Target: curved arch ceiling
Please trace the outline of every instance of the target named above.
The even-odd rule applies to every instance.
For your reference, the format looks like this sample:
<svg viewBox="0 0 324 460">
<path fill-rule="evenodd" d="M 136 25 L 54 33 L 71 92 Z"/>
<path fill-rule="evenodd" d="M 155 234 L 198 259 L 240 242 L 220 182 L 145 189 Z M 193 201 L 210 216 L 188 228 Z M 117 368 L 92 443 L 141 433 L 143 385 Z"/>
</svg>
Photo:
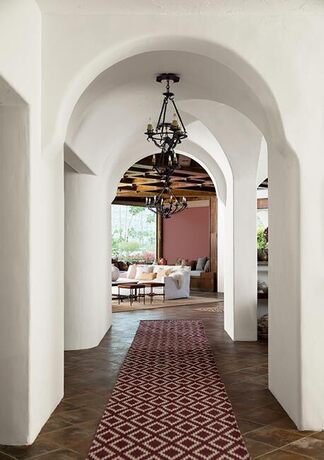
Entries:
<svg viewBox="0 0 324 460">
<path fill-rule="evenodd" d="M 69 146 L 91 170 L 98 174 L 109 157 L 116 156 L 124 144 L 137 133 L 141 133 L 143 138 L 143 149 L 146 141 L 143 133 L 149 116 L 154 120 L 158 113 L 162 101 L 164 86 L 155 82 L 155 75 L 162 71 L 171 71 L 181 74 L 180 83 L 175 85 L 174 90 L 177 102 L 196 99 L 214 101 L 233 107 L 247 116 L 262 132 L 265 128 L 265 119 L 261 105 L 251 89 L 235 74 L 227 67 L 208 58 L 195 54 L 185 52 L 161 51 L 141 54 L 125 60 L 108 69 L 96 78 L 83 94 L 77 103 L 70 121 L 66 141 Z"/>
</svg>

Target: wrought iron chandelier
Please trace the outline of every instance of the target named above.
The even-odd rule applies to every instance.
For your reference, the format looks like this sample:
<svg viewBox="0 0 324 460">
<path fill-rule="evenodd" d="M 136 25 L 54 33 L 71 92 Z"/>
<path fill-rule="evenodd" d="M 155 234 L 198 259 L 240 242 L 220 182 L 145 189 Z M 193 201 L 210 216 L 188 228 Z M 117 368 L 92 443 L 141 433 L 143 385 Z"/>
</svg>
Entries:
<svg viewBox="0 0 324 460">
<path fill-rule="evenodd" d="M 184 139 L 188 137 L 184 124 L 174 100 L 174 93 L 170 91 L 170 82 L 177 83 L 181 79 L 178 75 L 171 73 L 163 73 L 156 76 L 156 81 L 161 83 L 166 81 L 166 91 L 163 93 L 164 97 L 158 120 L 155 129 L 150 119 L 145 133 L 147 140 L 153 142 L 162 152 L 152 155 L 152 164 L 153 168 L 161 178 L 164 185 L 161 191 L 155 196 L 146 198 L 146 207 L 163 218 L 169 218 L 173 215 L 186 209 L 188 205 L 185 197 L 177 197 L 170 187 L 171 177 L 175 170 L 180 167 L 178 155 L 176 154 L 175 149 Z M 172 107 L 173 116 L 172 121 L 169 112 Z"/>
<path fill-rule="evenodd" d="M 148 141 L 152 141 L 162 152 L 157 155 L 153 155 L 152 163 L 153 167 L 158 173 L 162 177 L 166 175 L 170 176 L 174 170 L 179 168 L 178 157 L 174 149 L 188 136 L 183 122 L 174 99 L 174 93 L 170 91 L 170 82 L 177 83 L 181 79 L 178 75 L 171 73 L 163 73 L 156 76 L 156 81 L 161 83 L 166 81 L 166 91 L 163 93 L 164 97 L 158 120 L 155 129 L 150 119 L 147 128 L 146 135 Z M 173 116 L 172 121 L 169 113 L 172 107 Z"/>
<path fill-rule="evenodd" d="M 177 197 L 174 193 L 170 187 L 168 182 L 159 194 L 152 197 L 146 197 L 146 207 L 150 210 L 156 214 L 160 214 L 162 218 L 169 218 L 173 215 L 182 211 L 186 209 L 188 205 L 187 201 L 185 197 Z"/>
</svg>

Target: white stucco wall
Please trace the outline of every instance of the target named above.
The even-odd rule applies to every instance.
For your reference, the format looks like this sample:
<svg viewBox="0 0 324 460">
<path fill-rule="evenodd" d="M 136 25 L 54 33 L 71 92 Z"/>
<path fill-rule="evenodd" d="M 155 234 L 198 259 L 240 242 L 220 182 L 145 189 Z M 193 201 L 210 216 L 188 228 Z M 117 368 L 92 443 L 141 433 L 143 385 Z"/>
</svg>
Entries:
<svg viewBox="0 0 324 460">
<path fill-rule="evenodd" d="M 296 62 L 294 57 L 300 58 L 300 54 L 292 52 L 295 48 L 297 42 L 306 48 L 308 43 L 314 51 L 312 40 L 305 30 L 320 30 L 320 20 L 314 15 L 295 14 L 292 19 L 285 24 L 284 35 L 274 33 L 278 27 L 282 30 L 282 18 L 278 13 L 272 17 L 264 16 L 259 10 L 259 15 L 244 15 L 244 21 L 236 21 L 239 16 L 230 14 L 219 16 L 203 16 L 203 23 L 189 16 L 179 22 L 177 17 L 158 17 L 151 21 L 139 16 L 136 22 L 136 30 L 123 18 L 122 25 L 118 24 L 118 30 L 110 22 L 107 30 L 107 23 L 100 18 L 92 17 L 98 42 L 87 40 L 85 32 L 81 38 L 82 46 L 78 32 L 83 26 L 83 18 L 71 24 L 68 17 L 47 18 L 49 25 L 47 29 L 48 37 L 55 36 L 58 26 L 63 37 L 68 28 L 71 47 L 74 39 L 78 44 L 75 48 L 82 49 L 82 55 L 76 51 L 73 62 L 64 76 L 55 74 L 55 85 L 50 84 L 54 77 L 46 78 L 54 103 L 49 110 L 58 113 L 56 128 L 57 139 L 60 138 L 60 130 L 65 126 L 79 94 L 100 71 L 127 55 L 154 49 L 188 50 L 212 56 L 239 74 L 247 84 L 246 88 L 235 93 L 229 79 L 219 79 L 217 73 L 211 74 L 210 83 L 214 84 L 214 91 L 221 97 L 219 89 L 226 93 L 227 103 L 234 105 L 259 126 L 265 136 L 270 137 L 278 151 L 283 151 L 286 140 L 283 134 L 278 110 L 271 94 L 267 88 L 266 83 L 270 84 L 272 92 L 275 96 L 282 115 L 286 108 L 289 113 L 290 102 L 297 99 L 301 90 L 302 81 L 296 81 L 293 77 Z M 293 382 L 290 388 L 291 397 L 286 399 L 286 391 L 282 383 L 278 382 L 276 395 L 299 426 L 301 426 L 300 403 L 301 387 L 297 381 Z M 296 350 L 294 339 L 290 341 L 288 333 L 287 349 L 291 350 L 284 357 L 285 366 L 276 367 L 277 360 L 282 359 L 282 355 L 271 361 L 270 373 L 278 378 L 284 367 L 287 374 L 300 375 L 300 356 Z M 279 294 L 273 307 L 282 311 L 284 302 L 288 301 L 292 305 L 299 305 L 299 293 L 296 299 L 288 299 L 279 288 Z M 279 193 L 285 190 L 279 180 L 272 176 L 272 183 Z M 279 207 L 275 219 L 280 218 L 281 224 L 285 225 L 290 216 L 280 214 Z M 55 109 L 58 100 L 65 92 L 64 103 L 60 112 Z M 48 57 L 55 54 L 54 41 L 50 41 L 48 49 Z M 267 119 L 264 119 L 261 112 L 255 109 L 260 101 L 266 112 Z M 292 252 L 297 251 L 296 242 L 293 238 L 288 243 Z M 89 61 L 87 54 L 94 56 L 94 49 L 101 50 L 97 55 L 98 59 Z M 309 52 L 306 58 L 308 65 L 316 71 Z M 173 37 L 166 36 L 165 31 L 171 29 L 176 33 Z M 255 53 L 256 40 L 264 53 Z M 55 143 L 48 143 L 48 152 L 54 152 Z M 254 36 L 253 46 L 249 45 L 246 37 Z M 289 359 L 289 353 L 295 353 L 297 357 L 293 361 Z M 293 279 L 295 275 L 286 271 L 284 276 Z M 276 278 L 273 283 L 284 283 L 284 278 Z M 222 45 L 235 51 L 236 55 L 226 51 Z M 286 158 L 282 156 L 276 160 L 285 164 Z M 298 216 L 298 202 L 293 212 Z M 232 35 L 233 27 L 241 32 Z M 46 125 L 53 123 L 50 114 Z M 261 80 L 257 75 L 247 62 L 256 69 Z M 111 51 L 104 51 L 104 42 Z M 123 38 L 117 48 L 118 36 Z M 291 152 L 288 152 L 287 164 L 289 164 Z M 279 325 L 279 337 L 284 325 Z M 78 75 L 76 70 L 81 68 L 83 73 Z M 278 67 L 282 70 L 279 74 L 274 71 Z M 293 195 L 286 199 L 295 199 Z M 281 373 L 281 382 L 285 380 Z M 127 23 L 127 30 L 122 27 Z M 269 36 L 273 37 L 270 45 Z M 276 45 L 272 40 L 279 40 Z M 293 176 L 294 170 L 288 173 Z M 281 248 L 275 244 L 273 248 Z M 274 239 L 281 238 L 278 234 Z M 199 39 L 206 38 L 206 42 Z M 278 251 L 278 258 L 282 258 Z"/>
<path fill-rule="evenodd" d="M 269 152 L 270 246 L 269 276 L 270 290 L 270 388 L 300 428 L 319 429 L 324 428 L 324 371 L 318 364 L 322 360 L 323 338 L 322 334 L 324 281 L 322 257 L 324 244 L 322 204 L 324 174 L 322 148 L 324 137 L 322 126 L 324 89 L 322 79 L 324 31 L 323 26 L 323 3 L 315 1 L 242 2 L 233 0 L 230 4 L 204 5 L 203 11 L 181 3 L 180 9 L 167 8 L 169 2 L 162 2 L 161 10 L 150 2 L 149 14 L 138 14 L 134 21 L 134 11 L 117 9 L 110 12 L 111 2 L 100 2 L 100 15 L 94 11 L 99 2 L 84 3 L 79 10 L 74 2 L 50 2 L 50 11 L 62 8 L 64 14 L 44 14 L 42 24 L 42 84 L 41 88 L 40 50 L 41 28 L 39 13 L 34 1 L 2 0 L 0 7 L 0 75 L 29 104 L 30 122 L 30 192 L 23 201 L 20 218 L 29 213 L 29 229 L 25 237 L 29 244 L 29 269 L 18 279 L 23 283 L 29 277 L 29 289 L 20 310 L 29 316 L 29 323 L 16 332 L 18 338 L 28 338 L 29 378 L 27 410 L 28 423 L 7 432 L 7 418 L 1 426 L 1 442 L 20 443 L 31 442 L 62 395 L 63 356 L 63 262 L 64 258 L 63 213 L 63 145 L 70 116 L 81 94 L 100 72 L 124 58 L 144 51 L 165 50 L 180 50 L 206 56 L 225 65 L 228 70 L 209 67 L 207 85 L 215 94 L 219 102 L 226 103 L 243 112 L 258 126 L 267 139 Z M 14 381 L 28 379 L 22 367 Z M 231 72 L 238 76 L 245 84 L 237 86 Z M 194 81 L 198 80 L 202 68 L 197 66 Z M 41 123 L 43 151 L 39 149 Z M 146 11 L 147 4 L 141 2 L 141 13 Z M 42 89 L 42 119 L 39 109 Z M 87 12 L 87 8 L 92 8 L 91 14 L 76 14 Z M 289 237 L 282 238 L 283 227 Z M 38 0 L 42 7 L 47 0 Z M 26 399 L 21 395 L 22 406 Z M 13 221 L 11 231 L 16 230 Z"/>
<path fill-rule="evenodd" d="M 6 317 L 0 319 L 4 331 L 1 337 L 4 343 L 0 353 L 1 365 L 6 370 L 1 383 L 0 444 L 27 444 L 32 442 L 63 395 L 63 269 L 58 261 L 61 253 L 58 249 L 63 243 L 62 221 L 63 209 L 58 200 L 63 169 L 60 156 L 48 161 L 42 157 L 41 144 L 41 13 L 35 0 L 3 0 L 0 4 L 0 75 L 23 101 L 7 101 L 8 90 L 0 84 L 2 146 L 1 151 L 1 167 L 2 209 L 1 228 L 3 251 L 11 257 L 1 257 L 1 271 L 5 274 L 1 281 L 3 285 L 1 291 L 1 310 Z M 16 120 L 12 115 L 14 109 L 17 113 Z M 17 108 L 5 107 L 12 104 Z M 19 108 L 25 105 L 23 113 Z"/>
<path fill-rule="evenodd" d="M 180 21 L 177 16 L 159 16 L 152 21 L 139 15 L 134 29 L 123 15 L 122 25 L 118 23 L 118 30 L 109 22 L 109 28 L 103 18 L 92 17 L 98 39 L 97 43 L 78 33 L 83 26 L 84 17 L 71 23 L 68 17 L 47 18 L 49 37 L 55 36 L 54 30 L 59 26 L 62 37 L 68 29 L 71 48 L 75 39 L 75 49 L 82 49 L 82 54 L 77 52 L 65 76 L 55 74 L 55 85 L 51 84 L 52 76 L 47 80 L 54 103 L 50 110 L 52 114 L 60 113 L 56 123 L 58 138 L 61 127 L 65 126 L 64 117 L 68 119 L 77 97 L 93 77 L 109 65 L 130 54 L 135 54 L 146 49 L 188 49 L 192 52 L 202 52 L 219 60 L 238 73 L 253 90 L 266 111 L 267 119 L 262 121 L 262 116 L 246 108 L 251 102 L 250 97 L 235 97 L 241 103 L 237 107 L 254 121 L 273 144 L 272 148 L 278 152 L 276 168 L 287 172 L 286 182 L 294 181 L 294 173 L 298 174 L 298 170 L 288 169 L 294 154 L 299 155 L 299 147 L 294 152 L 285 149 L 286 139 L 280 123 L 278 108 L 274 105 L 271 93 L 267 93 L 266 84 L 270 85 L 272 93 L 275 97 L 283 120 L 293 118 L 293 108 L 302 91 L 309 93 L 302 69 L 307 65 L 308 75 L 319 75 L 317 65 L 320 52 L 318 45 L 322 31 L 321 22 L 318 12 L 313 14 L 311 9 L 294 9 L 292 2 L 284 7 L 292 7 L 293 14 L 285 16 L 278 11 L 273 15 L 266 15 L 260 8 L 257 14 L 240 16 L 245 11 L 204 16 L 201 21 L 189 15 Z M 299 291 L 292 292 L 296 287 L 295 278 L 299 268 L 299 262 L 296 269 L 281 271 L 282 276 L 272 277 L 273 289 L 278 294 L 270 300 L 272 308 L 278 311 L 278 317 L 291 309 L 295 319 L 289 324 L 293 331 L 285 334 L 286 323 L 278 321 L 271 331 L 274 342 L 280 343 L 281 336 L 285 335 L 286 353 L 274 349 L 274 357 L 270 359 L 270 373 L 273 391 L 288 412 L 300 427 L 305 427 L 301 405 L 305 406 L 309 398 L 318 402 L 320 397 L 308 394 L 306 399 L 301 398 L 306 380 L 319 377 L 315 368 L 307 368 L 307 377 L 301 369 L 301 331 L 298 320 L 298 310 L 302 309 L 301 299 L 307 300 Z M 289 187 L 283 187 L 281 175 L 272 170 L 271 185 L 278 195 L 285 196 L 284 202 L 274 202 L 273 210 L 272 235 L 273 271 L 277 271 L 283 252 L 280 242 L 282 238 L 276 228 L 279 221 L 282 227 L 290 228 L 290 222 L 298 220 L 299 212 L 298 194 Z M 287 253 L 298 253 L 299 236 L 285 242 Z M 288 215 L 284 210 L 286 201 L 296 203 Z M 48 59 L 55 54 L 53 39 L 48 46 Z M 321 423 L 320 418 L 313 413 L 311 424 L 318 427 Z M 226 82 L 220 82 L 214 73 L 214 83 L 226 91 Z M 61 112 L 57 111 L 58 99 L 65 94 Z M 287 378 L 291 383 L 288 396 L 284 382 Z M 174 30 L 174 37 L 164 35 L 166 30 Z M 256 69 L 261 81 L 253 72 L 247 62 Z M 315 82 L 312 82 L 312 91 L 316 92 L 320 86 L 319 81 L 315 91 Z M 77 78 L 79 68 L 83 69 L 82 78 Z M 53 124 L 53 118 L 49 115 L 47 125 Z M 304 78 L 296 78 L 296 68 Z M 289 376 L 297 375 L 301 378 L 293 381 Z M 118 47 L 113 47 L 118 41 L 118 37 L 122 37 Z M 227 52 L 221 45 L 236 52 Z M 98 56 L 97 62 L 88 56 Z M 105 42 L 110 51 L 104 51 Z M 203 36 L 208 42 L 199 41 Z M 127 36 L 132 40 L 132 46 L 128 41 Z M 278 284 L 287 286 L 281 289 Z M 61 55 L 58 62 L 65 58 Z M 253 36 L 253 43 L 248 40 Z M 313 294 L 317 292 L 314 285 Z M 237 31 L 234 35 L 233 28 Z"/>
<path fill-rule="evenodd" d="M 66 165 L 65 170 L 65 309 L 65 349 L 70 350 L 90 348 L 98 345 L 111 324 L 111 285 L 108 269 L 111 260 L 108 245 L 110 231 L 109 222 L 110 203 L 108 203 L 106 189 L 107 185 L 102 177 L 84 174 L 79 174 Z"/>
<path fill-rule="evenodd" d="M 28 396 L 30 371 L 29 366 L 29 348 L 30 318 L 29 301 L 30 297 L 29 274 L 29 246 L 25 243 L 29 233 L 29 210 L 25 198 L 28 193 L 29 182 L 28 147 L 28 108 L 23 104 L 19 106 L 0 106 L 0 156 L 1 160 L 0 175 L 0 256 L 1 260 L 0 271 L 0 361 L 2 370 L 0 374 L 0 441 L 15 442 L 17 438 L 21 443 L 27 439 L 29 422 L 29 400 Z"/>
<path fill-rule="evenodd" d="M 233 205 L 226 203 L 225 235 L 224 260 L 225 266 L 230 263 L 231 253 L 233 258 L 233 270 L 228 267 L 226 284 L 232 284 L 224 289 L 225 297 L 225 329 L 234 340 L 257 340 L 256 319 L 256 306 L 257 302 L 256 287 L 256 253 L 255 232 L 256 210 L 256 191 L 255 182 L 262 135 L 248 119 L 238 112 L 227 106 L 221 105 L 214 102 L 195 100 L 180 103 L 182 107 L 203 122 L 219 141 L 227 158 L 220 161 L 228 184 L 228 192 L 229 201 L 233 197 Z M 193 138 L 199 137 L 199 130 L 195 133 L 190 125 L 190 133 Z M 204 143 L 208 142 L 208 135 L 204 134 L 202 139 Z M 228 301 L 230 288 L 233 292 L 233 298 Z M 215 152 L 215 148 L 210 147 L 209 151 Z M 231 180 L 233 185 L 231 190 Z"/>
</svg>

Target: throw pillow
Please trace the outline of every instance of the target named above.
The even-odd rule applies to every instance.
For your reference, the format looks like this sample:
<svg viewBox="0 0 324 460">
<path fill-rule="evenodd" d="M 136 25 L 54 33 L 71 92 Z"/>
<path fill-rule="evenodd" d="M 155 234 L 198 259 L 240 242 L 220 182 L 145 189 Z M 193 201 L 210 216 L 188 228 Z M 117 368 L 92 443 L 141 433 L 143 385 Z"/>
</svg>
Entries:
<svg viewBox="0 0 324 460">
<path fill-rule="evenodd" d="M 207 260 L 207 257 L 200 257 L 199 259 L 198 257 L 196 268 L 197 271 L 203 271 Z"/>
<path fill-rule="evenodd" d="M 157 278 L 161 278 L 167 276 L 168 276 L 172 273 L 173 269 L 171 268 L 168 269 L 159 271 L 157 274 Z"/>
<path fill-rule="evenodd" d="M 153 265 L 143 265 L 139 266 L 139 264 L 136 269 L 135 279 L 140 281 L 142 274 L 147 273 L 152 273 L 153 271 Z"/>
<path fill-rule="evenodd" d="M 128 270 L 128 266 L 125 262 L 121 261 L 118 262 L 118 267 L 120 271 L 126 271 Z"/>
<path fill-rule="evenodd" d="M 209 258 L 206 262 L 205 266 L 204 267 L 204 272 L 210 272 L 210 261 Z"/>
<path fill-rule="evenodd" d="M 135 277 L 133 277 L 137 280 L 140 280 L 143 273 L 145 273 L 145 270 L 141 267 L 137 266 L 136 269 Z"/>
<path fill-rule="evenodd" d="M 154 267 L 153 263 L 152 265 L 147 265 L 146 267 L 147 273 L 153 273 Z"/>
<path fill-rule="evenodd" d="M 166 274 L 166 270 L 162 270 L 157 273 L 157 278 L 164 278 L 162 277 L 167 276 Z"/>
<path fill-rule="evenodd" d="M 192 260 L 191 262 L 190 260 L 190 264 L 191 270 L 195 270 L 196 268 L 197 261 L 196 260 Z"/>
<path fill-rule="evenodd" d="M 117 281 L 117 280 L 119 277 L 120 273 L 118 268 L 114 265 L 112 265 L 112 281 Z"/>
<path fill-rule="evenodd" d="M 153 270 L 154 273 L 158 273 L 160 271 L 165 269 L 163 267 L 158 265 L 154 265 Z"/>
<path fill-rule="evenodd" d="M 137 265 L 135 264 L 128 266 L 127 277 L 129 279 L 135 279 L 136 273 L 136 271 Z"/>
<path fill-rule="evenodd" d="M 183 267 L 184 266 L 189 266 L 190 264 L 188 259 L 183 259 L 182 258 L 181 263 L 180 265 Z M 178 265 L 177 263 L 176 265 Z"/>
<path fill-rule="evenodd" d="M 153 280 L 156 278 L 157 274 L 155 273 L 142 273 L 140 280 L 141 280 L 145 281 L 144 280 L 148 281 Z"/>
</svg>

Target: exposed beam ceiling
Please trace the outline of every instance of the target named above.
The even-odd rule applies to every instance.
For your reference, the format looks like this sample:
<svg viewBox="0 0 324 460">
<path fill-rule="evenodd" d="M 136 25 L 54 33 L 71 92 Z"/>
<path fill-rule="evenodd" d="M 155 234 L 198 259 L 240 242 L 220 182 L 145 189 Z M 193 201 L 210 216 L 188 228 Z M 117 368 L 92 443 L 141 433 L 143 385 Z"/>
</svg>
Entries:
<svg viewBox="0 0 324 460">
<path fill-rule="evenodd" d="M 134 165 L 125 173 L 118 186 L 117 196 L 114 202 L 130 202 L 140 204 L 144 204 L 146 197 L 151 197 L 159 193 L 164 185 L 161 181 L 161 179 L 152 166 L 152 156 L 143 159 Z M 215 189 L 212 181 L 204 169 L 196 162 L 188 157 L 180 155 L 179 159 L 181 167 L 176 170 L 171 178 L 171 186 L 176 195 L 181 196 L 185 196 L 189 200 L 193 200 L 207 198 L 215 195 Z"/>
</svg>

